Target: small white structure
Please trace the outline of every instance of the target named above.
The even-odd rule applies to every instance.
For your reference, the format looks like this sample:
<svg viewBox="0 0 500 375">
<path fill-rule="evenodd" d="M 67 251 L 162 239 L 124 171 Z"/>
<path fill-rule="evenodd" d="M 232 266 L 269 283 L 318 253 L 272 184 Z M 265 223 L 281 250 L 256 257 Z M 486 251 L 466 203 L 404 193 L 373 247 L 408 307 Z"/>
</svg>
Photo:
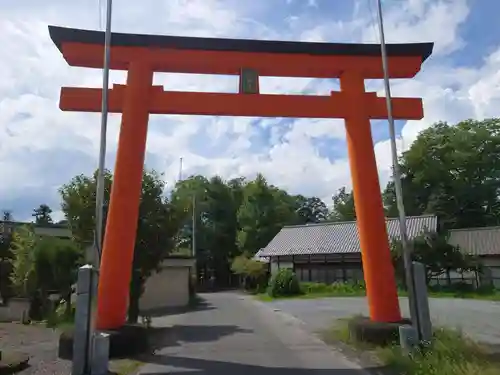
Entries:
<svg viewBox="0 0 500 375">
<path fill-rule="evenodd" d="M 171 256 L 162 262 L 160 271 L 150 276 L 146 282 L 144 291 L 139 301 L 139 308 L 142 314 L 146 314 L 152 311 L 160 311 L 165 309 L 186 307 L 189 303 L 190 297 L 189 287 L 191 274 L 195 264 L 195 260 L 191 257 L 181 256 Z"/>
<path fill-rule="evenodd" d="M 28 317 L 28 313 L 30 305 L 29 299 L 21 298 L 11 298 L 7 305 L 0 305 L 0 322 L 24 322 Z"/>
</svg>

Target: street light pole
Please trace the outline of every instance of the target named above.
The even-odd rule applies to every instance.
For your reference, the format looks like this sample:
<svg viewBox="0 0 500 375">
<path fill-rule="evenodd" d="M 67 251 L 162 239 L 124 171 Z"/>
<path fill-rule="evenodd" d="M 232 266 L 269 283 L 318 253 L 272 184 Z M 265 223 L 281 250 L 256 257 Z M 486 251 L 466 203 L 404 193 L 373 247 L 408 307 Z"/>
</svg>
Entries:
<svg viewBox="0 0 500 375">
<path fill-rule="evenodd" d="M 106 13 L 106 19 L 104 48 L 103 80 L 101 121 L 100 134 L 100 144 L 96 193 L 96 206 L 95 208 L 96 222 L 94 241 L 96 260 L 96 266 L 99 268 L 102 251 L 103 238 L 104 198 L 104 190 L 105 185 L 104 176 L 106 153 L 107 122 L 108 118 L 108 99 L 109 77 L 110 54 L 111 34 L 112 8 L 112 0 L 107 0 Z"/>
<path fill-rule="evenodd" d="M 398 161 L 395 127 L 392 108 L 391 93 L 389 80 L 387 54 L 383 22 L 382 5 L 382 0 L 377 0 L 378 27 L 381 44 L 381 50 L 384 79 L 386 102 L 388 117 L 390 138 L 392 162 L 393 166 L 393 176 L 397 205 L 399 216 L 399 222 L 405 270 L 406 281 L 408 292 L 409 304 L 412 323 L 416 326 L 417 332 L 419 331 L 418 312 L 418 307 L 416 303 L 413 270 L 410 245 L 408 240 L 405 209 L 403 199 L 401 180 L 401 173 Z"/>
</svg>

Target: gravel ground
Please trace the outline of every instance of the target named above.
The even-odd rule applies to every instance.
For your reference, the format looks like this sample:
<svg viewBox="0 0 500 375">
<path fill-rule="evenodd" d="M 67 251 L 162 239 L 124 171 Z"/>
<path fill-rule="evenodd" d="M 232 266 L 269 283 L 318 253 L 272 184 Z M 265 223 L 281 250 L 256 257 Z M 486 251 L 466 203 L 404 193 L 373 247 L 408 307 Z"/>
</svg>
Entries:
<svg viewBox="0 0 500 375">
<path fill-rule="evenodd" d="M 477 341 L 500 347 L 500 302 L 461 299 L 435 298 L 430 300 L 431 317 L 435 325 L 459 328 L 465 333 Z M 316 331 L 322 330 L 333 324 L 335 319 L 348 317 L 358 314 L 368 315 L 366 299 L 362 297 L 348 297 L 344 298 L 329 298 L 309 300 L 285 300 L 269 302 L 270 307 L 291 315 L 304 322 L 311 330 Z M 409 316 L 407 298 L 400 298 L 400 305 L 404 316 Z"/>
<path fill-rule="evenodd" d="M 0 323 L 0 349 L 5 350 L 18 351 L 30 355 L 29 367 L 17 374 L 26 375 L 30 374 L 35 375 L 49 374 L 54 375 L 63 375 L 70 374 L 71 362 L 58 359 L 57 355 L 58 341 L 58 332 L 40 325 L 25 325 L 14 323 Z"/>
</svg>

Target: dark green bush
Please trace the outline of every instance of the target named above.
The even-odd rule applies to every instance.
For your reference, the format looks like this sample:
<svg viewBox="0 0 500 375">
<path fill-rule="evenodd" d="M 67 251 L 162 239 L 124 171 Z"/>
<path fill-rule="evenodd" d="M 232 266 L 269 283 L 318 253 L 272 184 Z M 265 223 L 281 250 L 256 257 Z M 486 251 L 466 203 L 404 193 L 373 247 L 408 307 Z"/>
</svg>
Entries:
<svg viewBox="0 0 500 375">
<path fill-rule="evenodd" d="M 272 297 L 289 296 L 302 294 L 301 293 L 300 285 L 297 277 L 294 272 L 290 269 L 281 269 L 272 275 L 268 286 L 267 293 Z"/>
</svg>

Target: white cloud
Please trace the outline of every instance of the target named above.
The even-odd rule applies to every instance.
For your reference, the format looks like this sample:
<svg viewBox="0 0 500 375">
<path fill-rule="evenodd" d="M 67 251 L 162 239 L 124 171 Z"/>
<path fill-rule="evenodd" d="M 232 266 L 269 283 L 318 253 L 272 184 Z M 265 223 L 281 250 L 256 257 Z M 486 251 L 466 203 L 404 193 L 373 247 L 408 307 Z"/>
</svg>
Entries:
<svg viewBox="0 0 500 375">
<path fill-rule="evenodd" d="M 77 173 L 90 173 L 97 165 L 99 114 L 62 113 L 57 107 L 60 86 L 101 86 L 101 72 L 94 70 L 68 67 L 48 37 L 47 24 L 95 29 L 103 26 L 97 3 L 54 1 L 48 5 L 32 0 L 0 5 L 0 68 L 0 166 L 4 177 L 0 186 L 0 205 L 22 211 L 19 215 L 28 215 L 25 211 L 44 200 L 57 206 L 57 188 Z M 345 134 L 342 120 L 297 120 L 291 123 L 285 119 L 213 118 L 198 116 L 151 116 L 148 140 L 148 166 L 164 171 L 169 184 L 179 176 L 179 158 L 183 156 L 185 173 L 220 174 L 227 177 L 263 172 L 271 182 L 297 193 L 312 194 L 327 198 L 342 185 L 351 186 L 347 158 L 331 161 L 320 154 L 313 140 L 320 138 L 344 142 Z M 436 120 L 458 121 L 464 118 L 495 116 L 500 103 L 500 50 L 486 58 L 481 68 L 453 67 L 448 60 L 438 59 L 460 48 L 472 48 L 459 35 L 459 26 L 466 22 L 469 11 L 465 0 L 407 0 L 406 5 L 387 8 L 385 14 L 387 41 L 392 42 L 435 41 L 437 56 L 425 63 L 423 72 L 414 79 L 392 84 L 394 96 L 423 96 L 426 116 L 423 121 L 410 121 L 404 126 L 402 143 L 407 148 L 420 132 Z M 358 3 L 354 19 L 315 18 L 307 14 L 290 14 L 285 2 L 276 0 L 252 3 L 235 0 L 147 0 L 139 2 L 119 0 L 115 3 L 113 23 L 115 31 L 160 34 L 322 41 L 377 41 L 374 14 Z M 155 74 L 155 83 L 176 90 L 233 92 L 237 90 L 237 78 L 170 74 Z M 268 93 L 302 93 L 327 95 L 339 85 L 330 80 L 266 78 L 261 81 L 262 91 Z M 388 141 L 376 143 L 375 148 L 382 184 L 389 178 L 390 154 Z M 119 115 L 112 115 L 109 122 L 108 166 L 112 168 L 118 139 Z M 112 72 L 112 83 L 122 83 L 126 78 L 124 72 Z M 259 22 L 263 14 L 276 20 L 276 24 Z M 377 83 L 372 86 L 379 90 L 381 86 Z"/>
</svg>

